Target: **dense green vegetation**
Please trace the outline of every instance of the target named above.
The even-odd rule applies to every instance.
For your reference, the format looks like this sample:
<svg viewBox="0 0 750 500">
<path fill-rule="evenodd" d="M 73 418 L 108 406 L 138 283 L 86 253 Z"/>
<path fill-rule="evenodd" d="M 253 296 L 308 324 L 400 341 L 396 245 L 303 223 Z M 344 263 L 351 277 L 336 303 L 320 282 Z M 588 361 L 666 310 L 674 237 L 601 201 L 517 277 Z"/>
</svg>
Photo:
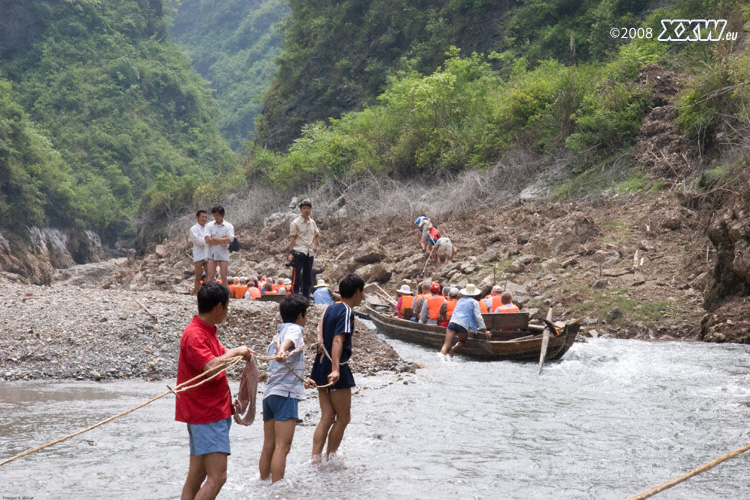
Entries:
<svg viewBox="0 0 750 500">
<path fill-rule="evenodd" d="M 728 18 L 730 29 L 740 29 L 750 13 L 738 0 L 718 0 L 700 3 L 682 0 L 648 13 L 644 2 L 589 2 L 570 4 L 553 0 L 528 0 L 507 6 L 501 18 L 508 28 L 503 39 L 486 38 L 500 50 L 479 55 L 452 47 L 444 52 L 445 60 L 435 70 L 425 71 L 435 59 L 434 52 L 418 52 L 423 48 L 440 46 L 416 35 L 401 53 L 409 55 L 373 79 L 361 72 L 363 65 L 377 66 L 373 59 L 367 59 L 376 25 L 374 15 L 359 2 L 344 2 L 335 9 L 308 2 L 301 6 L 293 2 L 286 47 L 274 85 L 267 97 L 266 132 L 250 155 L 248 176 L 265 178 L 282 187 L 368 173 L 400 177 L 449 176 L 465 168 L 483 169 L 493 164 L 504 151 L 521 146 L 553 157 L 565 151 L 578 154 L 570 172 L 575 177 L 604 170 L 611 158 L 621 158 L 633 144 L 646 114 L 653 108 L 667 103 L 653 90 L 656 80 L 640 79 L 643 68 L 655 64 L 682 75 L 687 84 L 682 94 L 678 123 L 705 143 L 720 121 L 730 134 L 733 124 L 747 124 L 750 101 L 748 58 L 728 53 L 730 43 L 672 43 L 655 40 L 661 31 L 660 19 L 691 18 Z M 444 10 L 421 6 L 441 18 L 448 13 L 462 12 L 467 23 L 476 16 L 499 15 L 483 2 L 444 2 Z M 401 22 L 417 19 L 418 1 L 400 9 L 387 2 L 371 2 L 371 11 L 392 13 L 392 23 L 383 26 L 395 37 Z M 603 26 L 624 26 L 650 28 L 651 39 L 614 40 Z M 309 122 L 303 115 L 279 115 L 285 98 L 295 102 L 295 111 L 302 112 L 301 102 L 310 102 L 313 115 L 322 118 L 341 112 L 339 117 Z M 631 178 L 622 180 L 623 190 L 653 187 L 638 166 L 632 163 Z M 294 124 L 302 124 L 299 137 L 280 153 L 261 146 L 284 143 L 279 137 L 293 135 Z M 335 105 L 345 95 L 350 95 L 353 105 L 366 104 L 361 110 L 344 112 Z M 316 84 L 314 76 L 326 62 L 340 68 Z M 360 70 L 354 86 L 336 82 Z M 529 34 L 522 43 L 510 43 L 521 30 Z M 382 85 L 383 90 L 375 99 L 366 96 Z M 346 45 L 340 37 L 355 37 L 359 41 Z"/>
<path fill-rule="evenodd" d="M 108 239 L 132 235 L 142 198 L 158 178 L 163 185 L 180 185 L 185 175 L 208 180 L 213 174 L 232 170 L 237 161 L 216 127 L 216 107 L 201 79 L 175 45 L 165 42 L 166 30 L 161 0 L 112 0 L 20 1 L 5 2 L 5 14 L 1 21 L 2 75 L 8 80 L 0 86 L 2 167 L 2 201 L 0 215 L 13 215 L 17 220 L 0 219 L 0 224 L 75 224 L 96 230 Z M 158 213 L 166 210 L 160 197 L 152 196 L 145 208 Z"/>
<path fill-rule="evenodd" d="M 135 235 L 136 218 L 149 228 L 199 203 L 208 203 L 257 183 L 290 189 L 314 187 L 319 182 L 369 175 L 397 178 L 451 178 L 466 168 L 483 172 L 506 153 L 519 148 L 549 158 L 565 157 L 568 179 L 556 194 L 562 199 L 586 183 L 594 185 L 614 162 L 623 173 L 616 187 L 624 191 L 660 188 L 629 154 L 649 111 L 666 103 L 643 70 L 675 72 L 683 87 L 672 100 L 677 106 L 675 123 L 708 158 L 712 151 L 746 141 L 750 118 L 750 57 L 729 42 L 687 43 L 656 41 L 662 18 L 728 18 L 730 31 L 739 31 L 750 18 L 750 9 L 741 0 L 676 0 L 652 11 L 644 0 L 569 1 L 565 0 L 520 0 L 497 3 L 484 0 L 393 0 L 290 1 L 288 18 L 282 0 L 170 0 L 165 13 L 163 0 L 17 0 L 0 3 L 0 225 L 75 225 L 94 229 L 110 241 Z M 284 49 L 277 59 L 279 69 L 265 97 L 254 141 L 240 165 L 219 129 L 238 147 L 251 131 L 251 121 L 272 69 L 268 62 L 278 48 L 274 22 L 283 25 Z M 651 28 L 652 38 L 631 40 L 610 37 L 610 27 Z M 185 47 L 196 68 L 211 80 L 207 85 L 177 46 L 168 41 L 167 27 L 175 11 L 173 35 Z M 701 186 L 710 187 L 721 181 L 721 164 L 704 174 Z"/>
<path fill-rule="evenodd" d="M 299 135 L 304 124 L 329 118 L 339 118 L 343 113 L 374 104 L 376 97 L 386 89 L 389 75 L 394 69 L 429 74 L 444 62 L 451 46 L 459 47 L 464 55 L 497 53 L 492 67 L 511 72 L 518 57 L 524 57 L 532 67 L 542 61 L 550 59 L 566 64 L 599 60 L 624 41 L 609 37 L 609 29 L 614 26 L 635 26 L 649 2 L 642 0 L 573 1 L 567 0 L 530 0 L 498 2 L 483 0 L 396 1 L 392 0 L 323 2 L 290 0 L 291 13 L 286 22 L 285 49 L 279 60 L 279 70 L 265 99 L 263 114 L 258 123 L 260 144 L 274 148 L 283 148 Z"/>
<path fill-rule="evenodd" d="M 217 1 L 195 0 L 170 0 L 175 9 L 173 26 L 170 31 L 174 41 L 184 48 L 191 59 L 193 67 L 210 83 L 220 108 L 219 125 L 224 136 L 230 140 L 234 149 L 242 148 L 254 130 L 254 120 L 261 108 L 261 97 L 268 87 L 276 70 L 274 60 L 281 52 L 281 34 L 276 25 L 287 15 L 289 9 L 286 0 L 229 0 Z"/>
</svg>

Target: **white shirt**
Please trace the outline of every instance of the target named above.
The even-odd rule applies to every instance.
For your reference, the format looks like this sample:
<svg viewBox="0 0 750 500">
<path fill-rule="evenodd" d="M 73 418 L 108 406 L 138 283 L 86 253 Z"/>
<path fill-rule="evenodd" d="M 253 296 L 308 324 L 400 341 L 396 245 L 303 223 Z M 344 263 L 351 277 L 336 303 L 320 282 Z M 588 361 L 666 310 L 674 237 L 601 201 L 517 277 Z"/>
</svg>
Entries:
<svg viewBox="0 0 750 500">
<path fill-rule="evenodd" d="M 205 227 L 198 223 L 197 223 L 190 228 L 190 238 L 193 244 L 193 261 L 198 262 L 207 259 L 208 251 L 208 246 L 205 241 Z"/>
<path fill-rule="evenodd" d="M 233 225 L 225 220 L 221 224 L 217 224 L 215 220 L 207 223 L 205 229 L 205 236 L 216 238 L 229 238 L 231 241 L 234 237 L 234 229 Z M 208 253 L 210 256 L 214 250 L 222 252 L 227 251 L 229 244 L 209 245 Z"/>
<path fill-rule="evenodd" d="M 303 216 L 299 216 L 290 223 L 290 236 L 296 236 L 293 250 L 310 256 L 314 256 L 313 247 L 312 249 L 314 237 L 320 233 L 315 222 L 311 217 L 306 221 Z"/>
</svg>

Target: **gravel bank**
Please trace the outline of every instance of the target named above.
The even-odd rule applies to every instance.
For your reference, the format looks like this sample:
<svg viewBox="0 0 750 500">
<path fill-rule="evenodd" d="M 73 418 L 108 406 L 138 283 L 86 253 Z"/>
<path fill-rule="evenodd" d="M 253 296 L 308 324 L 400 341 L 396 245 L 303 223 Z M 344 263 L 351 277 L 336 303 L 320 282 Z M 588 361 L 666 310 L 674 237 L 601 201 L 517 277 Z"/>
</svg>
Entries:
<svg viewBox="0 0 750 500">
<path fill-rule="evenodd" d="M 99 380 L 138 378 L 153 380 L 175 379 L 181 333 L 197 311 L 194 297 L 159 291 L 138 292 L 118 290 L 88 289 L 59 285 L 50 287 L 0 283 L 5 305 L 0 311 L 0 380 L 52 379 Z M 279 324 L 278 304 L 231 300 L 228 319 L 219 328 L 219 338 L 226 347 L 233 347 L 244 343 L 263 353 Z M 357 323 L 354 342 L 355 350 L 351 365 L 356 374 L 372 374 L 384 370 L 399 371 L 414 371 L 414 366 L 402 360 L 395 351 L 361 323 Z M 310 346 L 314 343 L 315 329 L 322 310 L 313 306 L 308 313 L 308 325 L 305 329 L 305 341 Z M 261 376 L 265 376 L 265 364 L 261 362 Z M 308 351 L 308 371 L 311 365 L 311 351 Z"/>
</svg>

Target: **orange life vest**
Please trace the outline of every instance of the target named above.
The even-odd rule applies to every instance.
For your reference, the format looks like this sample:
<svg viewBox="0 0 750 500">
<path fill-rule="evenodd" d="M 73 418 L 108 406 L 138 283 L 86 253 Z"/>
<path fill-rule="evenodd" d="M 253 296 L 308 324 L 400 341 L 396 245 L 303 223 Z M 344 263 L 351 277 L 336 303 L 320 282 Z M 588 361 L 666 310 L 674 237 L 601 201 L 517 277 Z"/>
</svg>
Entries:
<svg viewBox="0 0 750 500">
<path fill-rule="evenodd" d="M 401 300 L 401 306 L 398 312 L 399 316 L 403 318 L 407 308 L 411 308 L 414 303 L 415 298 L 410 295 L 402 295 Z"/>
<path fill-rule="evenodd" d="M 247 286 L 245 285 L 237 285 L 236 284 L 235 289 L 234 297 L 238 299 L 243 299 L 247 290 Z"/>
<path fill-rule="evenodd" d="M 235 295 L 235 285 L 231 284 L 227 286 L 229 287 L 230 293 L 230 298 L 236 298 Z"/>
<path fill-rule="evenodd" d="M 491 296 L 487 297 L 491 300 L 491 306 L 487 307 L 490 311 L 494 311 L 502 305 L 502 300 L 501 295 L 494 295 L 496 296 Z"/>
<path fill-rule="evenodd" d="M 425 300 L 428 306 L 429 312 L 429 320 L 437 320 L 441 306 L 445 302 L 445 298 L 441 296 L 433 296 Z"/>
<path fill-rule="evenodd" d="M 456 299 L 448 299 L 446 306 L 446 317 L 447 321 L 450 321 L 458 300 Z"/>
<path fill-rule="evenodd" d="M 481 313 L 488 313 L 488 311 L 486 303 L 485 304 L 484 300 L 480 300 L 478 301 Z"/>
<path fill-rule="evenodd" d="M 261 295 L 259 288 L 255 287 L 250 287 L 248 290 L 250 294 L 250 298 L 253 300 L 257 300 Z"/>
<path fill-rule="evenodd" d="M 506 304 L 502 305 L 495 309 L 496 314 L 497 313 L 516 313 L 520 312 L 517 306 L 511 302 L 510 304 Z"/>
</svg>

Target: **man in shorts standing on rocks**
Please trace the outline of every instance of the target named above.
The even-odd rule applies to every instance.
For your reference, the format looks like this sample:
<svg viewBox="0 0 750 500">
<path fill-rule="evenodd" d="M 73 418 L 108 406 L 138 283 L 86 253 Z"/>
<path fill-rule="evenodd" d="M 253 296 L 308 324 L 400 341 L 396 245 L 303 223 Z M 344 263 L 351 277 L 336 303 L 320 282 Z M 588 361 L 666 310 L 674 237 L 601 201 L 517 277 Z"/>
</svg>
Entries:
<svg viewBox="0 0 750 500">
<path fill-rule="evenodd" d="M 207 210 L 198 210 L 196 214 L 196 223 L 190 228 L 190 238 L 193 244 L 193 260 L 195 277 L 193 289 L 191 295 L 197 294 L 201 284 L 200 282 L 202 277 L 203 271 L 206 270 L 208 260 L 207 258 L 208 246 L 205 240 L 205 228 L 207 221 Z"/>
<path fill-rule="evenodd" d="M 175 420 L 187 423 L 190 446 L 189 471 L 182 491 L 181 500 L 194 500 L 215 499 L 226 480 L 227 458 L 230 453 L 229 440 L 229 431 L 233 409 L 226 373 L 221 374 L 203 384 L 180 393 L 176 400 Z M 227 350 L 218 340 L 216 326 L 226 319 L 229 300 L 229 291 L 226 285 L 211 281 L 198 290 L 198 313 L 184 331 L 181 339 L 178 366 L 177 385 L 181 384 L 205 372 L 217 369 L 226 361 L 237 356 L 249 359 L 256 353 L 245 345 Z"/>
<path fill-rule="evenodd" d="M 214 220 L 208 223 L 205 230 L 205 240 L 208 245 L 208 261 L 205 282 L 214 281 L 217 267 L 219 267 L 222 283 L 227 283 L 228 275 L 229 251 L 228 247 L 234 238 L 234 228 L 232 224 L 224 220 L 225 209 L 221 206 L 216 206 L 211 209 Z"/>
</svg>

